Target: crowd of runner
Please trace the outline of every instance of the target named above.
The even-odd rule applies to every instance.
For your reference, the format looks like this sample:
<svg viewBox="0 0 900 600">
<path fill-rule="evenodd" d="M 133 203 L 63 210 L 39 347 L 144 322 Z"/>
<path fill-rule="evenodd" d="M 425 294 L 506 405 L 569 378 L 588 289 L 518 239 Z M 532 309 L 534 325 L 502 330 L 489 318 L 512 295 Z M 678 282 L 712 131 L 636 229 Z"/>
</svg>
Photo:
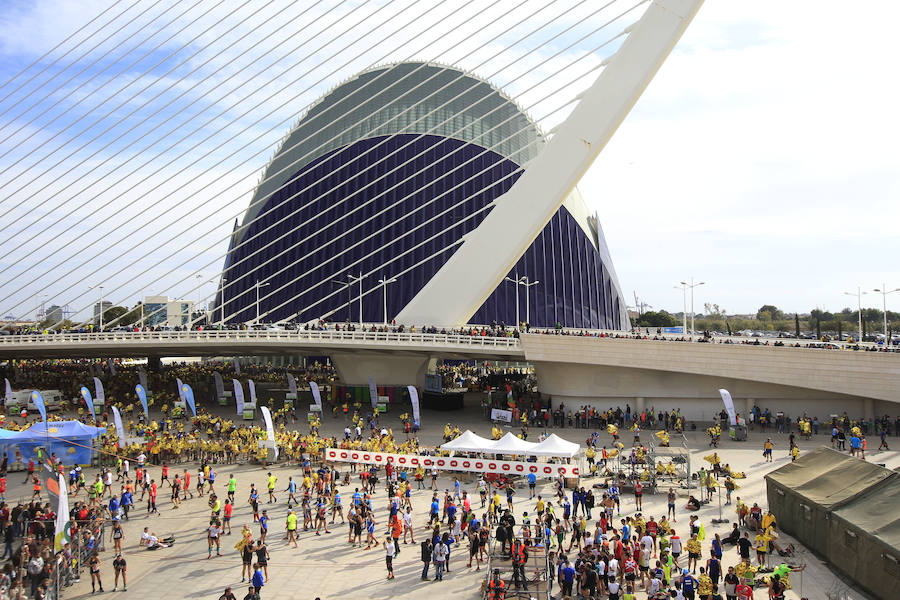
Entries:
<svg viewBox="0 0 900 600">
<path fill-rule="evenodd" d="M 350 551 L 385 553 L 386 578 L 394 578 L 394 563 L 406 543 L 419 545 L 415 557 L 423 562 L 421 576 L 440 581 L 464 567 L 481 570 L 492 552 L 502 557 L 504 586 L 527 585 L 523 566 L 533 548 L 546 548 L 556 570 L 553 582 L 564 593 L 579 593 L 586 598 L 629 598 L 638 593 L 649 597 L 740 598 L 747 578 L 778 591 L 791 571 L 787 565 L 767 574 L 767 556 L 776 552 L 789 558 L 792 548 L 779 548 L 776 523 L 758 504 L 736 498 L 734 530 L 728 537 L 707 536 L 702 522 L 695 515 L 682 525 L 676 523 L 708 502 L 717 480 L 722 479 L 730 505 L 736 475 L 714 455 L 710 470 L 700 472 L 701 493 L 684 501 L 668 491 L 666 515 L 649 515 L 642 507 L 641 479 L 628 479 L 632 497 L 625 499 L 620 481 L 608 480 L 606 488 L 567 491 L 563 481 L 538 489 L 535 480 L 522 480 L 517 491 L 509 480 L 499 486 L 482 478 L 469 486 L 437 472 L 323 463 L 323 449 L 333 447 L 400 453 L 423 453 L 407 419 L 398 435 L 357 403 L 334 404 L 334 415 L 345 420 L 343 436 L 321 437 L 319 419 L 312 419 L 303 430 L 291 427 L 291 410 L 276 409 L 277 439 L 287 466 L 297 469 L 289 475 L 268 473 L 254 481 L 237 480 L 226 465 L 238 461 L 266 462 L 266 452 L 257 445 L 262 429 L 201 411 L 195 419 L 176 418 L 164 411 L 159 422 L 129 417 L 128 430 L 146 441 L 119 449 L 112 434 L 102 444 L 104 468 L 91 478 L 79 468 L 66 470 L 72 497 L 73 545 L 53 552 L 53 509 L 38 481 L 32 501 L 0 506 L 0 523 L 10 559 L 0 577 L 0 590 L 43 599 L 52 581 L 70 579 L 76 562 L 89 572 L 93 590 L 127 586 L 126 548 L 166 549 L 177 541 L 149 523 L 139 540 L 127 540 L 122 525 L 137 514 L 155 515 L 206 502 L 206 558 L 239 557 L 248 600 L 264 595 L 270 555 L 302 547 L 302 535 L 339 535 L 344 525 Z M 553 425 L 607 430 L 608 441 L 595 429 L 588 437 L 588 460 L 601 465 L 608 458 L 605 446 L 624 448 L 617 427 L 627 428 L 637 443 L 640 431 L 684 427 L 680 411 L 634 411 L 628 406 L 604 411 L 547 404 L 511 379 L 501 384 L 527 427 L 541 424 L 540 415 L 549 414 Z M 861 424 L 844 415 L 832 419 L 832 440 L 837 448 L 845 429 L 850 452 L 865 457 L 864 427 L 884 433 L 893 425 L 887 418 Z M 63 362 L 20 364 L 18 375 L 36 385 L 62 381 L 79 366 Z M 761 410 L 750 420 L 763 430 L 778 428 L 807 437 L 826 425 L 804 416 L 796 422 Z M 178 376 L 202 378 L 228 365 L 175 366 L 151 377 L 162 384 Z M 282 543 L 273 549 L 268 538 L 276 508 L 285 510 Z M 104 373 L 112 398 L 135 373 L 121 367 L 118 376 Z M 422 493 L 431 493 L 427 522 L 415 517 L 413 502 L 421 502 Z M 735 567 L 723 567 L 723 551 L 733 543 L 741 560 Z M 283 373 L 261 366 L 251 367 L 254 377 L 280 379 Z M 31 461 L 24 472 L 29 483 L 43 467 Z M 7 463 L 0 464 L 0 495 L 5 491 Z M 239 511 L 245 511 L 249 523 L 231 527 Z M 240 537 L 237 545 L 222 543 L 232 533 Z M 797 450 L 796 437 L 791 433 L 789 451 Z M 329 377 L 327 370 L 304 375 Z M 55 455 L 44 461 L 56 470 Z M 35 417 L 30 417 L 14 427 L 26 427 Z M 527 481 L 529 499 L 521 495 Z M 771 454 L 774 442 L 763 448 Z"/>
</svg>

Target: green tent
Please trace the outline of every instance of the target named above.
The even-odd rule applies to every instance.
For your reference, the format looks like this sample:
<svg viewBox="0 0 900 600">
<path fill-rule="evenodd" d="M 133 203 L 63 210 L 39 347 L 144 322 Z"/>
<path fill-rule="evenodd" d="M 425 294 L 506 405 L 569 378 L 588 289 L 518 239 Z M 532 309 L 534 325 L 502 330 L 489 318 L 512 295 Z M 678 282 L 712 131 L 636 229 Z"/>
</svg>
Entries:
<svg viewBox="0 0 900 600">
<path fill-rule="evenodd" d="M 815 450 L 772 472 L 766 476 L 769 510 L 776 516 L 779 528 L 794 536 L 803 544 L 818 553 L 825 554 L 829 538 L 827 518 L 832 510 L 850 501 L 883 481 L 896 475 L 891 471 L 870 463 L 824 447 Z"/>
<path fill-rule="evenodd" d="M 900 598 L 900 496 L 900 477 L 890 477 L 832 512 L 828 523 L 829 537 L 827 556 L 833 565 L 878 598 Z"/>
</svg>

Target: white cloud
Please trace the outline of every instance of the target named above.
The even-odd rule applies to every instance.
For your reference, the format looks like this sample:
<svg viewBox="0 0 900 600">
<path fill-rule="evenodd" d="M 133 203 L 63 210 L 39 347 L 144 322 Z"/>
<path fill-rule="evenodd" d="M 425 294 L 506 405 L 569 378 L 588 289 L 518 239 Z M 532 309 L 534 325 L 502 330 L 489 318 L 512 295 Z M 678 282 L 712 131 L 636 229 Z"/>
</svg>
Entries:
<svg viewBox="0 0 900 600">
<path fill-rule="evenodd" d="M 896 260 L 900 155 L 895 148 L 900 131 L 896 110 L 900 97 L 900 84 L 895 76 L 896 38 L 892 30 L 900 13 L 896 3 L 878 2 L 855 12 L 836 2 L 707 2 L 667 62 L 580 185 L 588 201 L 599 212 L 624 290 L 634 289 L 654 306 L 680 311 L 681 296 L 671 285 L 693 274 L 708 283 L 698 291 L 698 303 L 711 300 L 731 310 L 748 312 L 770 302 L 790 311 L 805 311 L 819 304 L 835 310 L 852 302 L 840 293 L 855 286 L 876 287 L 884 280 L 900 282 Z"/>
</svg>

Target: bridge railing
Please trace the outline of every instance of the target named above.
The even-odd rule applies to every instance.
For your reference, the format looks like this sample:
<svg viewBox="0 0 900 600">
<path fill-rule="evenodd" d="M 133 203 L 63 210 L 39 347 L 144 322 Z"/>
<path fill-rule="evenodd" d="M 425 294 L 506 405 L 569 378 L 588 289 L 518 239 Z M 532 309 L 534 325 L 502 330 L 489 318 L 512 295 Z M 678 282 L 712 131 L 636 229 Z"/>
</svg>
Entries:
<svg viewBox="0 0 900 600">
<path fill-rule="evenodd" d="M 350 344 L 369 343 L 382 343 L 394 345 L 435 345 L 506 350 L 520 350 L 520 344 L 518 338 L 452 334 L 405 332 L 360 331 L 251 329 L 247 330 L 140 331 L 93 332 L 81 333 L 56 333 L 0 336 L 0 347 L 27 344 L 84 344 L 115 343 L 119 344 L 173 342 L 180 343 L 246 341 L 346 343 Z"/>
</svg>

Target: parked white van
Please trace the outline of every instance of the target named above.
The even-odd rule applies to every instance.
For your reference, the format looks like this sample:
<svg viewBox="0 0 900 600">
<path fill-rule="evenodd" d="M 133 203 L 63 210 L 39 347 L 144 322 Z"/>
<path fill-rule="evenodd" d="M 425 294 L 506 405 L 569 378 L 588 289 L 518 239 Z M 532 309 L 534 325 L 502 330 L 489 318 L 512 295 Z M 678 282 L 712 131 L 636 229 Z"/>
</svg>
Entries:
<svg viewBox="0 0 900 600">
<path fill-rule="evenodd" d="M 37 408 L 31 400 L 31 394 L 32 390 L 21 390 L 12 392 L 12 401 L 11 406 L 16 406 L 20 408 L 25 405 L 30 412 L 38 412 Z M 58 410 L 61 402 L 63 401 L 63 394 L 58 390 L 39 390 L 44 400 L 47 411 Z"/>
</svg>

